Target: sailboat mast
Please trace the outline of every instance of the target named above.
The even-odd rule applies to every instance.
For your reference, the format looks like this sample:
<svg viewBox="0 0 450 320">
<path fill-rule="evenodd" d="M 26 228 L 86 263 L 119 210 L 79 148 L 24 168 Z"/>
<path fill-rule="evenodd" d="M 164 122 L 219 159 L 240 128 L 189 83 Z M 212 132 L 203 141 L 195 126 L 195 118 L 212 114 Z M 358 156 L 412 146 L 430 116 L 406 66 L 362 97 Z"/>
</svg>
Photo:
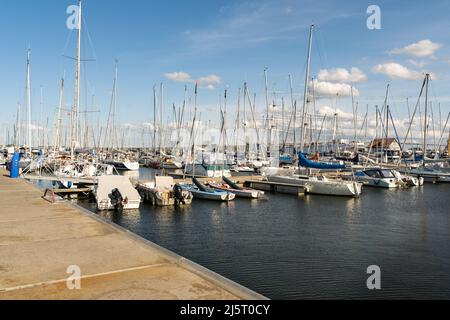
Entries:
<svg viewBox="0 0 450 320">
<path fill-rule="evenodd" d="M 292 115 L 291 115 L 287 130 L 285 142 L 286 142 L 289 132 L 291 124 L 291 120 L 293 120 L 293 152 L 295 155 L 296 143 L 296 127 L 297 117 L 296 119 L 297 113 L 297 105 L 295 101 L 294 102 L 293 89 L 292 81 L 292 77 L 289 73 L 290 98 L 291 102 L 291 109 Z"/>
<path fill-rule="evenodd" d="M 266 117 L 267 143 L 267 147 L 266 156 L 270 156 L 270 145 L 271 135 L 270 122 L 269 118 L 270 108 L 268 98 L 268 85 L 267 70 L 268 70 L 267 66 L 264 70 L 265 91 L 266 113 Z"/>
<path fill-rule="evenodd" d="M 30 154 L 31 154 L 31 143 L 32 145 L 31 136 L 31 99 L 30 78 L 30 57 L 31 51 L 32 50 L 28 49 L 27 54 L 26 78 L 26 96 L 27 128 L 27 137 L 26 146 L 28 146 Z"/>
<path fill-rule="evenodd" d="M 423 146 L 423 165 L 425 164 L 426 148 L 427 133 L 428 125 L 428 118 L 427 120 L 428 114 L 428 98 L 429 80 L 430 74 L 426 74 L 426 80 L 425 99 L 425 106 L 424 123 L 424 127 Z"/>
<path fill-rule="evenodd" d="M 246 136 L 247 122 L 246 103 L 247 92 L 248 90 L 247 86 L 247 82 L 244 82 L 243 104 L 243 128 L 244 148 L 244 154 L 245 160 L 249 160 L 248 156 L 247 147 L 247 140 Z"/>
<path fill-rule="evenodd" d="M 307 63 L 305 80 L 304 91 L 304 97 L 302 113 L 302 118 L 301 139 L 301 143 L 300 152 L 303 152 L 304 147 L 304 143 L 305 127 L 306 126 L 305 121 L 307 111 L 308 95 L 308 86 L 310 74 L 311 57 L 312 45 L 312 39 L 314 27 L 314 25 L 311 25 L 309 35 L 308 53 L 307 58 Z"/>
<path fill-rule="evenodd" d="M 227 89 L 225 89 L 224 96 L 224 102 L 223 121 L 223 144 L 224 162 L 222 168 L 222 177 L 224 174 L 224 172 L 227 159 L 227 133 L 226 129 L 227 121 L 226 123 L 227 117 Z"/>
<path fill-rule="evenodd" d="M 61 147 L 61 135 L 62 119 L 61 114 L 64 103 L 64 80 L 65 82 L 64 76 L 61 80 L 60 97 L 58 112 L 57 121 L 57 126 L 55 144 L 55 151 L 59 151 L 60 145 Z"/>
<path fill-rule="evenodd" d="M 163 98 L 164 86 L 162 82 L 160 85 L 160 123 L 159 127 L 160 127 L 159 131 L 160 135 L 159 140 L 159 150 L 160 154 L 161 154 L 163 143 L 163 103 Z"/>
<path fill-rule="evenodd" d="M 118 62 L 119 61 L 115 60 L 115 71 L 114 78 L 113 99 L 113 103 L 112 124 L 112 149 L 113 149 L 117 146 L 118 148 L 119 141 L 118 143 L 117 129 L 116 122 L 117 102 L 117 91 L 118 71 Z"/>
<path fill-rule="evenodd" d="M 156 152 L 156 116 L 157 118 L 156 111 L 156 88 L 157 87 L 153 86 L 153 152 L 157 153 Z"/>
<path fill-rule="evenodd" d="M 82 0 L 79 0 L 78 18 L 77 37 L 76 65 L 75 78 L 74 106 L 72 112 L 72 122 L 71 126 L 74 126 L 74 129 L 72 129 L 71 146 L 71 155 L 73 158 L 74 152 L 74 148 L 77 141 L 79 141 L 79 116 L 80 94 L 80 87 L 79 83 L 81 68 L 81 43 L 82 21 Z"/>
</svg>

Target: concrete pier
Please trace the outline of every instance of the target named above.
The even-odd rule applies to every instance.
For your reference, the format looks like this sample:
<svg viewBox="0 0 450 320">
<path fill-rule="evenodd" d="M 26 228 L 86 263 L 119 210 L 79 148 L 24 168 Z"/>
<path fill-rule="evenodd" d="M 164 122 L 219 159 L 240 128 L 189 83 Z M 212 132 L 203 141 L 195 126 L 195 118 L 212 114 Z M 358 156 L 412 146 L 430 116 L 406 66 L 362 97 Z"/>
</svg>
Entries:
<svg viewBox="0 0 450 320">
<path fill-rule="evenodd" d="M 44 193 L 23 180 L 13 180 L 6 177 L 6 172 L 0 168 L 0 299 L 100 299 L 154 299 L 158 300 L 175 299 L 191 300 L 212 299 L 226 300 L 249 299 L 265 299 L 264 297 L 198 265 L 160 247 L 73 205 L 65 203 L 51 204 L 41 198 Z M 81 288 L 70 290 L 67 285 L 76 283 L 67 279 L 72 275 L 67 273 L 69 266 L 79 266 L 81 273 Z"/>
</svg>

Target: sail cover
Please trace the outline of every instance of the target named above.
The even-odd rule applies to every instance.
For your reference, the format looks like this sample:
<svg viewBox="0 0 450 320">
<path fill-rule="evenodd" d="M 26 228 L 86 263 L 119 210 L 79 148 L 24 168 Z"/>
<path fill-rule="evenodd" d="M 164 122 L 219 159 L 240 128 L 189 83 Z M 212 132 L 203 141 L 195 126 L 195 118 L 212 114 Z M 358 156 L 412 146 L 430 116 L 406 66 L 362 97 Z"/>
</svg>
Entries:
<svg viewBox="0 0 450 320">
<path fill-rule="evenodd" d="M 305 155 L 301 153 L 299 153 L 299 166 L 308 168 L 324 170 L 338 170 L 345 169 L 345 165 L 337 164 L 335 163 L 317 162 L 307 159 Z"/>
</svg>

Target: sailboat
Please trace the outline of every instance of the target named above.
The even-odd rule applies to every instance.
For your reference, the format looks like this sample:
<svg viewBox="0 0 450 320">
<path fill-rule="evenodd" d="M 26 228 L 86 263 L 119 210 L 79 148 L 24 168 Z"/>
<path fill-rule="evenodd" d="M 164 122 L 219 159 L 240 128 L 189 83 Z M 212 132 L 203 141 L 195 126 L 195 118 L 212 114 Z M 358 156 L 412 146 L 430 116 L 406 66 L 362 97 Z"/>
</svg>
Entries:
<svg viewBox="0 0 450 320">
<path fill-rule="evenodd" d="M 299 175 L 293 175 L 289 176 L 271 176 L 267 177 L 267 181 L 305 187 L 307 193 L 311 194 L 324 195 L 336 196 L 359 197 L 362 192 L 362 184 L 355 181 L 349 181 L 330 179 L 324 176 L 311 177 Z"/>
<path fill-rule="evenodd" d="M 422 179 L 426 182 L 435 183 L 450 183 L 450 173 L 444 172 L 438 168 L 434 167 L 426 167 L 427 159 L 426 155 L 427 147 L 428 121 L 428 94 L 429 88 L 430 74 L 426 74 L 425 79 L 424 79 L 415 110 L 411 120 L 410 126 L 403 145 L 405 145 L 408 138 L 413 120 L 419 105 L 420 99 L 423 93 L 425 87 L 425 103 L 424 126 L 423 140 L 422 151 L 422 157 L 421 164 L 419 167 L 407 169 L 399 169 L 400 173 L 411 175 L 420 179 Z M 400 162 L 397 164 L 400 165 Z"/>
<path fill-rule="evenodd" d="M 331 180 L 324 176 L 304 176 L 296 174 L 292 174 L 287 176 L 279 175 L 277 172 L 276 175 L 268 175 L 266 179 L 270 182 L 281 183 L 306 187 L 306 192 L 313 194 L 326 195 L 342 196 L 359 197 L 362 192 L 362 184 L 355 181 Z M 345 165 L 333 163 L 322 163 L 310 160 L 303 154 L 306 127 L 303 125 L 301 132 L 301 142 L 300 151 L 298 155 L 299 159 L 299 166 L 303 166 L 309 169 L 330 170 L 338 170 L 345 169 Z M 307 116 L 308 94 L 309 78 L 311 62 L 312 40 L 314 25 L 311 25 L 309 33 L 309 38 L 305 84 L 304 98 L 302 116 L 302 122 L 304 125 Z"/>
<path fill-rule="evenodd" d="M 328 162 L 322 162 L 309 160 L 303 153 L 299 153 L 299 166 L 302 167 L 311 169 L 326 170 L 342 170 L 346 168 L 347 167 L 343 164 L 339 162 L 340 163 Z"/>
</svg>

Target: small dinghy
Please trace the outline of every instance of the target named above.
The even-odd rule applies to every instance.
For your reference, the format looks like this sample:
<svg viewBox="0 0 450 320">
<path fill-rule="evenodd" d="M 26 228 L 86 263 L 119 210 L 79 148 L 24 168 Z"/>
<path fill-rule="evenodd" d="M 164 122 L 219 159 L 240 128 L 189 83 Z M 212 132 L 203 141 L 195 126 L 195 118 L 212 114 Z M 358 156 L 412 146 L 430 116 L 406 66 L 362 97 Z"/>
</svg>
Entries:
<svg viewBox="0 0 450 320">
<path fill-rule="evenodd" d="M 140 196 L 127 177 L 111 175 L 112 176 L 100 176 L 98 179 L 98 184 L 95 190 L 95 194 L 98 210 L 119 210 L 138 209 L 140 206 L 141 200 Z"/>
<path fill-rule="evenodd" d="M 236 197 L 244 198 L 257 199 L 261 198 L 264 196 L 264 192 L 262 191 L 257 190 L 248 188 L 244 188 L 240 187 L 229 179 L 225 177 L 221 178 L 223 179 L 224 183 L 216 183 L 212 182 L 208 184 L 211 188 L 218 190 L 227 191 L 232 193 L 236 195 Z"/>
<path fill-rule="evenodd" d="M 194 198 L 206 200 L 223 201 L 231 201 L 235 199 L 236 195 L 233 193 L 227 191 L 217 190 L 212 189 L 207 187 L 195 178 L 193 178 L 193 185 L 187 187 L 187 190 L 193 194 Z"/>
</svg>

